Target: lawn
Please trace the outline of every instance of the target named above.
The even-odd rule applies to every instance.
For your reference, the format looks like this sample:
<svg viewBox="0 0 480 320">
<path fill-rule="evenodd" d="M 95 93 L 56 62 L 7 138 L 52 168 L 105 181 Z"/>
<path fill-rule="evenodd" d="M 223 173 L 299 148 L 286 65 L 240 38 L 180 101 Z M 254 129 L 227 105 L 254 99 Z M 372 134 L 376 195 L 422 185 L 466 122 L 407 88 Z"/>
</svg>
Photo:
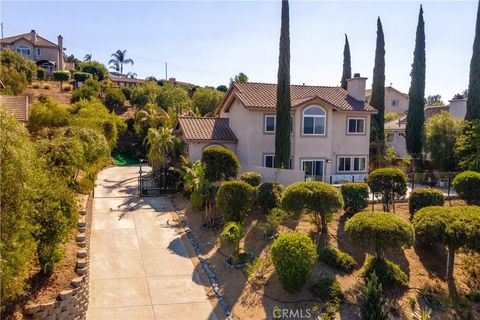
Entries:
<svg viewBox="0 0 480 320">
<path fill-rule="evenodd" d="M 138 160 L 128 156 L 120 154 L 114 154 L 113 156 L 114 162 L 116 166 L 125 166 L 137 164 L 140 162 Z"/>
</svg>

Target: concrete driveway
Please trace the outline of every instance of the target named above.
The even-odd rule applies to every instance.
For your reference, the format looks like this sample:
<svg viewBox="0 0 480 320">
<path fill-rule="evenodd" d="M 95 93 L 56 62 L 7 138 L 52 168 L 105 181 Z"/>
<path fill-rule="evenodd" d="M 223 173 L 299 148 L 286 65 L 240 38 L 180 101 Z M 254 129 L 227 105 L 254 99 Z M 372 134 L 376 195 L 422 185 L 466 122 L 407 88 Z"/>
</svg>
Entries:
<svg viewBox="0 0 480 320">
<path fill-rule="evenodd" d="M 93 215 L 90 250 L 90 295 L 87 319 L 173 319 L 177 320 L 196 319 L 201 320 L 216 319 L 212 306 L 207 298 L 203 282 L 195 270 L 187 248 L 172 223 L 172 218 L 168 201 L 160 197 L 150 198 L 139 198 L 137 188 L 138 166 L 108 168 L 98 174 L 93 205 Z"/>
</svg>

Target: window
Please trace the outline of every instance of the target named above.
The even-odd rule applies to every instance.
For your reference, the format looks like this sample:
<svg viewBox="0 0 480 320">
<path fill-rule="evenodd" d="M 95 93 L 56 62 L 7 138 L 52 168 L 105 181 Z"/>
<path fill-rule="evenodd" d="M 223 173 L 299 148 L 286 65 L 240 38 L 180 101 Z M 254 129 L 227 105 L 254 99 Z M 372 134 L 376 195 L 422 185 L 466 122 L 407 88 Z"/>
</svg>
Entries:
<svg viewBox="0 0 480 320">
<path fill-rule="evenodd" d="M 28 55 L 29 57 L 31 50 L 30 52 L 30 47 L 26 46 L 20 46 L 18 47 L 17 48 L 17 52 L 21 53 L 23 55 Z"/>
<path fill-rule="evenodd" d="M 315 106 L 314 107 L 310 107 L 304 110 L 303 115 L 303 134 L 308 135 L 325 135 L 326 115 L 325 110 L 319 107 Z"/>
<path fill-rule="evenodd" d="M 348 134 L 364 134 L 365 132 L 365 118 L 348 118 Z"/>
<path fill-rule="evenodd" d="M 35 48 L 35 54 L 36 56 L 40 56 L 41 54 L 41 49 L 39 48 Z"/>
<path fill-rule="evenodd" d="M 275 166 L 275 155 L 271 154 L 267 154 L 269 155 L 264 155 L 264 167 L 274 168 Z M 292 167 L 292 158 L 291 157 L 289 161 L 289 165 L 288 169 L 291 169 Z"/>
<path fill-rule="evenodd" d="M 338 157 L 338 166 L 337 171 L 340 172 L 365 172 L 366 170 L 366 157 L 362 156 L 358 157 L 353 156 L 355 157 Z"/>
<path fill-rule="evenodd" d="M 272 115 L 266 115 L 265 118 L 264 131 L 268 133 L 274 133 L 276 129 L 276 116 Z"/>
<path fill-rule="evenodd" d="M 324 169 L 324 160 L 302 160 L 302 169 L 305 173 L 305 175 L 315 181 L 323 181 Z"/>
<path fill-rule="evenodd" d="M 399 107 L 399 99 L 392 99 L 392 107 Z"/>
</svg>

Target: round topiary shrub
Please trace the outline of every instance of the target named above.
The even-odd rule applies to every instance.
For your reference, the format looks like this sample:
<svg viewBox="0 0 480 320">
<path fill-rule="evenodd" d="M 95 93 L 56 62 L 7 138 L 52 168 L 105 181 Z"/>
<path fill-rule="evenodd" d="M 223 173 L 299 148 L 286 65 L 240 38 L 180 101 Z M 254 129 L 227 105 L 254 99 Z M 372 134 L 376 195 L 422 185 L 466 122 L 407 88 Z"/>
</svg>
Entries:
<svg viewBox="0 0 480 320">
<path fill-rule="evenodd" d="M 48 90 L 50 90 L 51 86 L 50 84 L 46 83 L 44 84 L 43 85 L 43 89 Z"/>
<path fill-rule="evenodd" d="M 340 189 L 343 197 L 344 203 L 344 209 L 346 214 L 351 215 L 359 212 L 363 210 L 367 207 L 368 203 L 369 191 L 368 185 L 365 183 L 346 183 L 342 184 Z"/>
<path fill-rule="evenodd" d="M 404 172 L 398 168 L 390 167 L 392 168 L 382 168 L 374 170 L 368 175 L 368 185 L 371 191 L 371 192 L 380 194 L 382 199 L 383 209 L 384 211 L 389 212 L 392 206 L 394 210 L 394 206 L 395 200 L 406 195 L 407 187 L 407 178 Z"/>
<path fill-rule="evenodd" d="M 240 165 L 239 161 L 237 157 L 232 151 L 227 148 L 219 146 L 211 146 L 204 149 L 202 153 L 201 161 L 205 166 L 205 178 L 212 182 L 223 180 L 227 180 L 233 178 L 237 176 Z"/>
<path fill-rule="evenodd" d="M 385 289 L 386 288 L 404 287 L 408 286 L 408 276 L 401 269 L 398 265 L 387 259 L 368 256 L 365 262 L 364 267 L 362 274 L 365 280 L 371 277 L 374 272 L 377 276 L 379 281 Z"/>
<path fill-rule="evenodd" d="M 453 181 L 453 186 L 458 195 L 470 205 L 480 205 L 480 173 L 472 171 L 465 171 L 456 176 Z"/>
<path fill-rule="evenodd" d="M 268 214 L 271 210 L 275 208 L 280 207 L 282 195 L 285 189 L 283 185 L 274 183 L 262 183 L 258 188 L 258 203 L 262 209 L 265 214 Z"/>
<path fill-rule="evenodd" d="M 434 206 L 444 206 L 445 198 L 442 192 L 436 189 L 428 188 L 419 188 L 414 190 L 410 193 L 409 200 L 409 211 L 413 218 L 413 214 L 419 210 L 425 207 Z"/>
<path fill-rule="evenodd" d="M 255 188 L 243 181 L 229 181 L 222 183 L 218 190 L 216 197 L 216 203 L 219 210 L 223 215 L 225 220 L 228 221 L 243 222 L 252 206 L 255 198 Z"/>
<path fill-rule="evenodd" d="M 245 173 L 241 174 L 240 179 L 241 180 L 253 186 L 254 187 L 256 187 L 260 185 L 262 177 L 259 173 L 250 171 L 251 172 L 243 172 Z"/>
<path fill-rule="evenodd" d="M 340 282 L 334 278 L 322 278 L 309 289 L 314 297 L 329 301 L 335 301 L 339 302 L 343 300 L 344 296 L 341 290 Z"/>
<path fill-rule="evenodd" d="M 106 95 L 104 101 L 105 106 L 111 111 L 119 109 L 124 107 L 125 99 L 125 97 L 121 90 L 115 89 L 111 89 L 111 88 L 107 90 Z"/>
<path fill-rule="evenodd" d="M 285 290 L 291 293 L 297 292 L 304 286 L 310 275 L 313 266 L 317 258 L 316 248 L 312 240 L 306 235 L 299 233 L 289 233 L 287 234 L 281 234 L 274 242 L 272 246 L 272 261 L 279 280 Z"/>
<path fill-rule="evenodd" d="M 343 252 L 338 249 L 330 247 L 323 247 L 318 253 L 320 262 L 322 261 L 331 267 L 348 273 L 353 271 L 357 264 L 354 258 L 347 253 Z"/>
</svg>

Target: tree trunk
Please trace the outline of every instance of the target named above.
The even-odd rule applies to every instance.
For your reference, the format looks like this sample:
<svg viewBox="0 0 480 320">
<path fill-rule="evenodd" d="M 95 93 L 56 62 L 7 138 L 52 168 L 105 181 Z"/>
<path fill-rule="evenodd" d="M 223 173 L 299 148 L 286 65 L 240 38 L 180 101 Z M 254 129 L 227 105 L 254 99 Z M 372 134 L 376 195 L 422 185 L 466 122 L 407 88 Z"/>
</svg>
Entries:
<svg viewBox="0 0 480 320">
<path fill-rule="evenodd" d="M 449 280 L 453 279 L 454 269 L 455 257 L 455 253 L 453 250 L 449 249 L 448 248 L 447 257 L 447 261 L 446 276 L 448 280 Z"/>
</svg>

